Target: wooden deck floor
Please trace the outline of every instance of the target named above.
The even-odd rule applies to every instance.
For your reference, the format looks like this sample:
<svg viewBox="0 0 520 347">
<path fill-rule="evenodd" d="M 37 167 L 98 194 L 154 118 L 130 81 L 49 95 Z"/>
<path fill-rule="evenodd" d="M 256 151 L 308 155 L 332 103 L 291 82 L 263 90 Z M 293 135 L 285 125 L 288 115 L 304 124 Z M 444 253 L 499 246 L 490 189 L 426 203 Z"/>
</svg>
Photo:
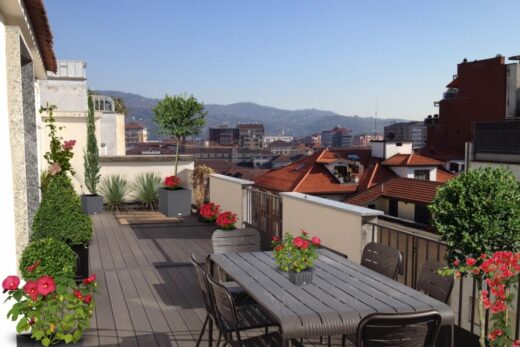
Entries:
<svg viewBox="0 0 520 347">
<path fill-rule="evenodd" d="M 129 225 L 120 225 L 111 213 L 105 213 L 93 217 L 95 236 L 90 248 L 90 258 L 91 272 L 98 276 L 98 291 L 95 296 L 96 302 L 96 311 L 91 323 L 91 329 L 86 333 L 82 342 L 83 346 L 194 346 L 205 317 L 205 309 L 196 281 L 194 270 L 189 260 L 191 253 L 195 253 L 201 258 L 210 253 L 210 236 L 216 227 L 200 223 L 192 216 L 186 218 L 180 223 L 165 225 L 151 224 Z"/>
</svg>

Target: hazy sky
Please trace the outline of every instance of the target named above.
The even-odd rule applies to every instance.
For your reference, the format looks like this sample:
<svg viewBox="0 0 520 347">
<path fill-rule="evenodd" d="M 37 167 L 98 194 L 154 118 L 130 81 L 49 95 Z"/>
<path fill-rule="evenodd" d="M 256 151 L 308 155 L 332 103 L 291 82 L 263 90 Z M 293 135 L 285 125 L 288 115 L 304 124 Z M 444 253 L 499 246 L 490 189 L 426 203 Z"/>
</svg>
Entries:
<svg viewBox="0 0 520 347">
<path fill-rule="evenodd" d="M 438 100 L 462 59 L 472 60 L 493 57 L 498 53 L 508 56 L 520 54 L 518 34 L 520 30 L 520 1 L 466 1 L 330 0 L 182 0 L 91 0 L 87 1 L 45 0 L 53 34 L 55 51 L 58 59 L 86 60 L 90 88 L 132 92 L 151 97 L 161 97 L 165 94 L 190 93 L 206 103 L 229 103 L 247 101 L 288 109 L 315 108 L 330 110 L 346 115 L 373 116 L 377 98 L 379 116 L 418 119 L 437 111 L 432 102 Z"/>
</svg>

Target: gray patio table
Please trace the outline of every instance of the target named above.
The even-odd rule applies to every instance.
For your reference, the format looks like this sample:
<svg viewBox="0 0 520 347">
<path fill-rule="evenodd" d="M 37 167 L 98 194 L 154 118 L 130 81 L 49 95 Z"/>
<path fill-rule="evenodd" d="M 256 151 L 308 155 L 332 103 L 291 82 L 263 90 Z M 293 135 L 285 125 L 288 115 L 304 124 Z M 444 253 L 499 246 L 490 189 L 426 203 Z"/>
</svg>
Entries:
<svg viewBox="0 0 520 347">
<path fill-rule="evenodd" d="M 454 316 L 449 306 L 400 283 L 379 274 L 326 249 L 318 249 L 318 258 L 314 264 L 313 283 L 301 286 L 297 286 L 290 282 L 287 274 L 278 269 L 271 252 L 256 252 L 213 254 L 211 258 L 218 266 L 244 288 L 247 293 L 266 309 L 279 324 L 286 345 L 290 344 L 290 339 L 340 335 L 355 335 L 358 324 L 364 317 L 372 313 L 401 313 L 437 309 L 442 318 L 442 325 L 447 328 L 448 345 L 452 345 Z"/>
</svg>

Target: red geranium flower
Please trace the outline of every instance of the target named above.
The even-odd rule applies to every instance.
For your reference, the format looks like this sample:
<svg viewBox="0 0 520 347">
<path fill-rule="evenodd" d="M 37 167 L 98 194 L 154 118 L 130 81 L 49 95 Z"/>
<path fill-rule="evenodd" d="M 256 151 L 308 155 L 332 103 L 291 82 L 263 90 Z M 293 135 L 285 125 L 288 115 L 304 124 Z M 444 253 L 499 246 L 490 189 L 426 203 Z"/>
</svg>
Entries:
<svg viewBox="0 0 520 347">
<path fill-rule="evenodd" d="M 83 296 L 80 290 L 75 289 L 74 292 L 74 296 L 79 299 L 82 300 L 83 298 Z"/>
<path fill-rule="evenodd" d="M 38 297 L 39 292 L 38 291 L 37 281 L 28 281 L 23 288 L 24 292 L 34 301 L 36 301 Z"/>
<path fill-rule="evenodd" d="M 303 239 L 300 237 L 296 237 L 293 242 L 294 245 L 299 248 L 302 248 L 304 244 L 304 239 Z"/>
<path fill-rule="evenodd" d="M 164 182 L 163 181 L 164 186 L 170 189 L 173 189 L 179 186 L 180 184 L 180 178 L 174 175 L 170 176 L 165 177 Z"/>
<path fill-rule="evenodd" d="M 472 266 L 476 264 L 477 260 L 473 258 L 468 258 L 466 259 L 466 263 L 468 266 Z"/>
<path fill-rule="evenodd" d="M 95 282 L 96 278 L 96 276 L 97 275 L 93 274 L 91 275 L 82 282 L 85 284 L 89 284 Z"/>
<path fill-rule="evenodd" d="M 70 140 L 68 141 L 64 141 L 63 148 L 65 150 L 72 150 L 76 142 L 76 140 Z"/>
<path fill-rule="evenodd" d="M 9 291 L 18 289 L 18 287 L 20 283 L 20 279 L 16 276 L 7 276 L 2 283 L 2 286 L 4 290 Z"/>
<path fill-rule="evenodd" d="M 37 281 L 37 285 L 38 293 L 44 296 L 45 296 L 55 291 L 56 288 L 54 279 L 50 276 L 45 275 L 45 276 L 40 277 Z"/>
<path fill-rule="evenodd" d="M 279 242 L 280 240 L 280 238 L 276 236 L 273 236 L 272 239 L 273 242 Z"/>
<path fill-rule="evenodd" d="M 275 251 L 278 251 L 276 252 L 283 250 L 284 248 L 284 244 L 281 244 L 275 247 Z"/>
<path fill-rule="evenodd" d="M 320 245 L 321 241 L 319 237 L 313 237 L 312 236 L 311 241 L 314 245 Z"/>
<path fill-rule="evenodd" d="M 227 212 L 220 213 L 217 218 L 216 221 L 217 226 L 222 229 L 226 230 L 233 229 L 235 228 L 235 224 L 237 221 L 237 216 L 236 214 L 229 211 L 225 211 Z"/>
<path fill-rule="evenodd" d="M 90 303 L 92 299 L 92 295 L 88 294 L 83 298 L 83 300 L 86 304 L 90 304 Z"/>
<path fill-rule="evenodd" d="M 459 266 L 460 263 L 458 259 L 456 259 L 453 263 L 454 266 Z"/>
</svg>

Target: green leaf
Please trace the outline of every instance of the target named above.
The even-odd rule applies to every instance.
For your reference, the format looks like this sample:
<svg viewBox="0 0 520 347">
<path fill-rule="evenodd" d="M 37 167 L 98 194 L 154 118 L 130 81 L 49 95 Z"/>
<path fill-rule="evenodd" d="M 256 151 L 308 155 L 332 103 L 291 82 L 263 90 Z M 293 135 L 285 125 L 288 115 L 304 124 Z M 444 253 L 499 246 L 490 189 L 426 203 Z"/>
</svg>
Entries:
<svg viewBox="0 0 520 347">
<path fill-rule="evenodd" d="M 51 341 L 50 340 L 50 339 L 46 337 L 47 338 L 42 339 L 41 342 L 45 347 L 48 347 L 49 346 Z"/>
<path fill-rule="evenodd" d="M 76 342 L 80 340 L 82 336 L 83 332 L 83 330 L 82 329 L 78 329 L 73 333 L 74 341 Z"/>
<path fill-rule="evenodd" d="M 73 341 L 73 335 L 71 334 L 66 334 L 64 337 L 64 341 L 67 343 L 69 343 Z"/>
<path fill-rule="evenodd" d="M 16 327 L 17 332 L 19 333 L 28 329 L 29 327 L 29 325 L 26 318 L 24 316 L 18 323 Z"/>
<path fill-rule="evenodd" d="M 32 333 L 32 338 L 33 338 L 39 341 L 40 340 L 43 338 L 44 334 L 44 332 L 40 330 L 33 330 Z"/>
</svg>

